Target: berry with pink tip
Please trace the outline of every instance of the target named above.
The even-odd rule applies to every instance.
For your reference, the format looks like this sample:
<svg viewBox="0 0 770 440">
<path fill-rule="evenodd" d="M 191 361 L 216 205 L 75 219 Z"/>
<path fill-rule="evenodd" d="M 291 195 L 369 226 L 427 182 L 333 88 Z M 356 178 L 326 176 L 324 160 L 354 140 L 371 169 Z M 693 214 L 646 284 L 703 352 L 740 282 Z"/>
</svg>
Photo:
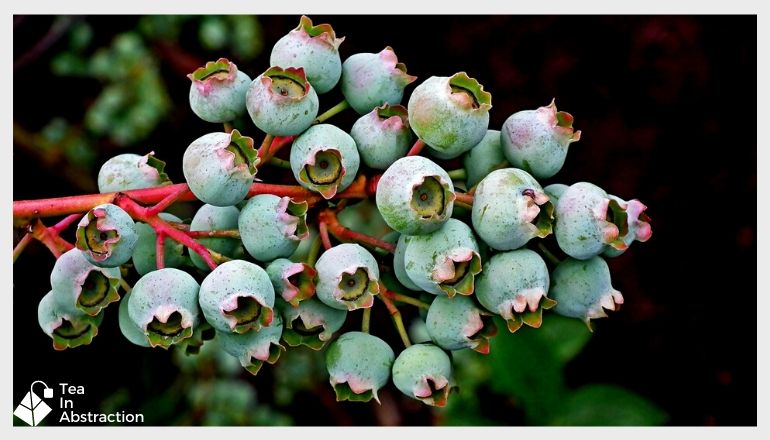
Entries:
<svg viewBox="0 0 770 440">
<path fill-rule="evenodd" d="M 352 108 L 361 115 L 368 113 L 375 107 L 385 104 L 395 105 L 401 102 L 405 87 L 416 80 L 416 76 L 406 74 L 406 66 L 398 61 L 397 57 L 392 48 L 387 47 L 378 53 L 359 53 L 352 55 L 343 62 L 340 84 L 343 95 Z"/>
<path fill-rule="evenodd" d="M 221 58 L 216 61 L 208 62 L 204 67 L 200 67 L 187 76 L 192 82 L 189 93 L 189 99 L 191 108 L 196 115 L 205 121 L 213 123 L 222 123 L 232 121 L 244 113 L 246 109 L 245 100 L 246 91 L 251 81 L 248 75 L 238 70 L 234 63 L 225 58 Z"/>
</svg>

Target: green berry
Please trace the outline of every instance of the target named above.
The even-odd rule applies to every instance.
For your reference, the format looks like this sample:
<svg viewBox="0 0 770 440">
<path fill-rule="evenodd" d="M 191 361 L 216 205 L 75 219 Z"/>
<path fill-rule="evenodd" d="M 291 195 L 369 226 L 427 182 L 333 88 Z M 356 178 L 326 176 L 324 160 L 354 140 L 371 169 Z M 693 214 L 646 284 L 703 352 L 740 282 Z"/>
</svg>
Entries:
<svg viewBox="0 0 770 440">
<path fill-rule="evenodd" d="M 601 257 L 595 256 L 585 260 L 580 260 L 568 258 L 557 265 L 552 274 L 552 286 L 550 292 L 553 298 L 557 303 L 554 311 L 561 315 L 582 320 L 591 329 L 590 319 L 607 317 L 605 310 L 617 311 L 624 302 L 622 294 L 612 287 L 608 265 Z"/>
<path fill-rule="evenodd" d="M 288 259 L 284 258 L 278 258 L 272 262 L 267 266 L 266 271 L 269 276 L 275 291 L 276 295 L 293 306 L 298 306 L 301 302 L 310 298 L 315 294 L 315 285 L 314 280 L 317 273 L 315 269 L 306 263 L 295 263 Z"/>
<path fill-rule="evenodd" d="M 402 393 L 411 398 L 419 400 L 428 405 L 442 407 L 446 405 L 452 377 L 452 368 L 449 356 L 440 348 L 432 344 L 425 343 L 412 345 L 401 352 L 393 364 L 392 370 L 393 382 Z"/>
<path fill-rule="evenodd" d="M 157 269 L 156 247 L 157 235 L 154 229 L 149 225 L 139 222 L 135 226 L 138 236 L 138 240 L 132 256 L 132 262 L 139 275 L 143 275 L 149 272 Z M 180 267 L 184 262 L 184 246 L 180 243 L 170 238 L 166 237 L 164 241 L 164 263 L 166 267 Z M 159 217 L 164 220 L 172 222 L 182 223 L 182 220 L 172 214 L 164 213 L 160 213 Z"/>
<path fill-rule="evenodd" d="M 130 153 L 120 154 L 109 159 L 100 168 L 97 179 L 99 191 L 101 193 L 119 192 L 123 191 L 161 186 L 172 184 L 164 170 L 165 163 L 154 156 L 154 151 L 142 156 Z"/>
<path fill-rule="evenodd" d="M 306 223 L 307 202 L 296 203 L 288 197 L 280 197 L 269 194 L 260 194 L 251 198 L 242 209 L 238 218 L 238 227 L 243 245 L 251 256 L 260 261 L 271 261 L 277 258 L 290 256 L 297 248 L 301 240 L 305 239 L 310 235 Z"/>
<path fill-rule="evenodd" d="M 379 271 L 377 262 L 369 251 L 357 244 L 345 243 L 333 247 L 322 254 L 316 263 L 315 267 L 318 273 L 318 279 L 316 287 L 316 294 L 319 300 L 330 307 L 338 309 L 351 311 L 360 308 L 370 308 L 374 301 L 374 295 L 379 294 Z"/>
<path fill-rule="evenodd" d="M 81 311 L 61 306 L 63 300 L 59 297 L 66 294 L 58 293 L 52 290 L 47 293 L 41 300 L 38 306 L 38 322 L 42 330 L 52 339 L 54 350 L 63 350 L 89 344 L 98 333 L 98 328 L 103 318 L 103 312 L 95 316 L 90 316 Z"/>
<path fill-rule="evenodd" d="M 293 306 L 288 303 L 278 300 L 277 305 L 281 311 L 284 322 L 283 340 L 291 347 L 304 345 L 314 350 L 320 350 L 345 323 L 348 311 L 327 306 L 315 298 L 311 298 L 300 302 L 297 306 Z"/>
<path fill-rule="evenodd" d="M 416 80 L 415 76 L 408 75 L 404 64 L 398 62 L 396 55 L 392 48 L 387 47 L 378 53 L 359 53 L 352 55 L 342 64 L 341 84 L 341 90 L 346 100 L 355 111 L 362 115 L 370 112 L 373 108 L 386 104 L 396 105 L 400 103 L 406 86 Z"/>
<path fill-rule="evenodd" d="M 458 350 L 468 348 L 483 354 L 489 353 L 489 339 L 496 334 L 497 330 L 490 314 L 480 309 L 470 297 L 458 296 L 452 298 L 440 296 L 434 299 L 429 308 L 426 319 L 427 330 L 432 341 L 437 345 L 446 350 Z"/>
<path fill-rule="evenodd" d="M 221 58 L 214 62 L 209 62 L 203 67 L 197 69 L 187 76 L 192 82 L 189 93 L 189 100 L 192 111 L 199 117 L 205 121 L 213 123 L 222 123 L 232 121 L 243 114 L 246 108 L 245 95 L 251 80 L 248 75 L 238 70 L 236 65 L 225 58 Z"/>
<path fill-rule="evenodd" d="M 354 331 L 340 335 L 326 350 L 325 357 L 330 383 L 334 389 L 337 397 L 337 401 L 368 401 L 373 398 L 379 402 L 378 390 L 387 384 L 395 356 L 390 346 L 380 338 L 366 333 Z"/>
<path fill-rule="evenodd" d="M 354 181 L 360 165 L 360 159 L 356 144 L 351 136 L 335 126 L 328 124 L 318 124 L 310 128 L 298 137 L 292 145 L 290 153 L 290 164 L 295 178 L 300 185 L 312 191 L 320 193 L 325 199 L 329 199 L 346 188 Z"/>
<path fill-rule="evenodd" d="M 63 254 L 57 259 L 50 276 L 50 282 L 53 291 L 57 292 L 56 297 L 63 311 L 71 314 L 84 313 L 90 316 L 96 316 L 111 303 L 121 300 L 117 290 L 121 279 L 120 268 L 110 268 L 95 266 L 88 261 L 83 252 L 77 249 L 72 249 Z"/>
<path fill-rule="evenodd" d="M 220 207 L 207 204 L 203 204 L 195 214 L 190 224 L 190 231 L 234 230 L 238 228 L 238 219 L 240 212 L 235 206 Z M 220 254 L 233 259 L 237 259 L 243 256 L 244 252 L 242 243 L 238 238 L 216 237 L 195 239 L 204 246 Z M 211 270 L 204 260 L 195 252 L 190 252 L 190 258 L 193 264 L 202 271 L 207 272 Z"/>
<path fill-rule="evenodd" d="M 116 267 L 127 262 L 131 257 L 138 241 L 138 236 L 133 219 L 121 208 L 113 204 L 101 204 L 88 211 L 78 224 L 76 235 L 76 246 L 83 254 L 88 261 L 95 265 L 102 267 Z"/>
<path fill-rule="evenodd" d="M 257 374 L 265 362 L 275 364 L 285 349 L 280 343 L 283 324 L 280 315 L 276 314 L 270 325 L 259 330 L 252 330 L 241 334 L 229 332 L 216 332 L 216 338 L 227 353 L 238 359 L 244 368 L 253 375 Z"/>
<path fill-rule="evenodd" d="M 250 116 L 255 125 L 261 130 L 269 134 L 279 136 L 291 136 L 300 134 L 310 126 L 316 117 L 319 109 L 319 102 L 316 92 L 307 80 L 303 69 L 291 68 L 271 67 L 251 83 L 246 94 L 246 105 Z"/>
</svg>

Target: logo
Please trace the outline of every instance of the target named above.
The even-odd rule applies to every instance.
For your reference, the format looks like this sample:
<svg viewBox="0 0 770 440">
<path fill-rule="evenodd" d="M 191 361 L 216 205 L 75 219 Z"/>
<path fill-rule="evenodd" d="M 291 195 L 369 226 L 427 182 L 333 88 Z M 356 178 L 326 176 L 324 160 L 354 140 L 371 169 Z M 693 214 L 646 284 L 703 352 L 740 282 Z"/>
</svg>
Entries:
<svg viewBox="0 0 770 440">
<path fill-rule="evenodd" d="M 53 398 L 53 389 L 48 387 L 45 382 L 38 380 L 32 383 L 28 392 L 14 411 L 13 414 L 31 426 L 37 426 L 52 410 L 50 406 L 34 392 L 34 385 L 41 384 L 45 387 L 43 390 L 43 398 L 48 399 Z"/>
</svg>

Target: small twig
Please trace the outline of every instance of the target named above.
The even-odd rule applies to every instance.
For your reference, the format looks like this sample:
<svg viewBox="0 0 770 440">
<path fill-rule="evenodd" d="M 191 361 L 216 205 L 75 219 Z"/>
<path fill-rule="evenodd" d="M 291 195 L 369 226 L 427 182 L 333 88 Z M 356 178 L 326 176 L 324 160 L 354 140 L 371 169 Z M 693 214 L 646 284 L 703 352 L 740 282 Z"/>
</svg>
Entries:
<svg viewBox="0 0 770 440">
<path fill-rule="evenodd" d="M 21 239 L 14 248 L 13 253 L 13 263 L 15 263 L 18 258 L 32 240 L 33 238 L 32 236 L 28 231 Z"/>
<path fill-rule="evenodd" d="M 328 250 L 332 247 L 326 223 L 320 220 L 319 225 L 319 235 L 321 239 L 324 249 Z"/>
<path fill-rule="evenodd" d="M 422 150 L 425 146 L 427 144 L 420 139 L 418 139 L 411 148 L 406 155 L 407 156 L 412 156 L 419 155 Z"/>
<path fill-rule="evenodd" d="M 57 231 L 47 228 L 39 218 L 30 227 L 29 232 L 33 237 L 45 245 L 57 259 L 64 253 L 74 248 L 74 245 L 60 237 Z"/>
<path fill-rule="evenodd" d="M 424 302 L 412 297 L 394 292 L 389 290 L 382 284 L 380 286 L 380 294 L 385 296 L 392 300 L 412 305 L 422 309 L 426 310 L 430 308 L 430 304 Z"/>
<path fill-rule="evenodd" d="M 240 239 L 240 234 L 239 230 L 235 229 L 236 230 L 223 230 L 201 231 L 187 231 L 187 235 L 193 238 L 229 238 Z"/>
<path fill-rule="evenodd" d="M 467 173 L 465 169 L 462 168 L 458 169 L 452 170 L 447 173 L 452 180 L 466 180 L 467 178 Z"/>
<path fill-rule="evenodd" d="M 165 234 L 162 232 L 158 232 L 156 235 L 156 269 L 163 269 L 165 266 L 165 247 L 164 249 L 165 241 Z"/>
<path fill-rule="evenodd" d="M 148 208 L 147 215 L 151 216 L 159 214 L 171 205 L 190 192 L 189 187 L 180 187 L 175 191 L 171 193 L 157 203 L 153 207 Z"/>
<path fill-rule="evenodd" d="M 71 214 L 63 219 L 53 226 L 48 228 L 53 231 L 59 234 L 67 228 L 76 221 L 80 220 L 83 216 L 80 214 Z"/>
<path fill-rule="evenodd" d="M 234 128 L 232 123 L 230 122 L 224 122 L 223 125 L 224 132 L 229 134 L 230 133 L 232 132 Z"/>
<path fill-rule="evenodd" d="M 317 117 L 313 122 L 313 124 L 317 124 L 325 122 L 326 120 L 339 113 L 350 107 L 349 103 L 345 99 Z"/>
<path fill-rule="evenodd" d="M 365 234 L 348 229 L 339 222 L 336 214 L 333 209 L 327 209 L 319 213 L 319 221 L 327 227 L 329 232 L 341 241 L 351 241 L 364 244 L 383 249 L 391 253 L 395 252 L 396 245 Z"/>
<path fill-rule="evenodd" d="M 271 165 L 279 168 L 286 169 L 291 169 L 291 166 L 290 161 L 285 160 L 273 157 L 271 157 L 268 162 Z"/>
<path fill-rule="evenodd" d="M 269 161 L 268 156 L 272 142 L 273 142 L 274 136 L 270 134 L 266 134 L 258 150 L 258 155 L 263 163 Z"/>
<path fill-rule="evenodd" d="M 127 294 L 131 293 L 132 287 L 121 277 L 119 282 L 121 287 L 122 287 Z"/>
<path fill-rule="evenodd" d="M 466 193 L 455 192 L 455 201 L 472 207 L 474 198 L 473 195 Z"/>
<path fill-rule="evenodd" d="M 543 255 L 551 262 L 556 265 L 560 264 L 561 260 L 548 250 L 542 242 L 538 242 L 538 248 L 542 251 Z"/>
<path fill-rule="evenodd" d="M 320 232 L 319 235 L 315 237 L 311 245 L 306 258 L 306 262 L 309 266 L 314 267 L 318 257 L 320 251 L 322 238 L 321 240 Z"/>
<path fill-rule="evenodd" d="M 361 331 L 365 333 L 369 333 L 370 323 L 371 311 L 371 307 L 363 309 L 362 322 L 362 329 Z"/>
<path fill-rule="evenodd" d="M 390 314 L 394 324 L 404 344 L 407 348 L 412 345 L 404 325 L 400 311 L 398 309 L 387 296 L 383 295 L 376 295 L 384 303 Z"/>
</svg>

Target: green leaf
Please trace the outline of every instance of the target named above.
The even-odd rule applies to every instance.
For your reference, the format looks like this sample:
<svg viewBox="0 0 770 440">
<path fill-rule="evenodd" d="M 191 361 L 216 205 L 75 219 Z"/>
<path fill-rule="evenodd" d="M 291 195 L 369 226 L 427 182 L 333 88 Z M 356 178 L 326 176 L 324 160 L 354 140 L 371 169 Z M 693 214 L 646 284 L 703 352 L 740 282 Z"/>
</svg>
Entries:
<svg viewBox="0 0 770 440">
<path fill-rule="evenodd" d="M 591 338 L 591 333 L 582 321 L 561 316 L 550 313 L 546 313 L 544 317 L 544 322 L 539 331 L 538 335 L 543 342 L 547 344 L 553 354 L 559 361 L 562 366 L 566 365 L 572 359 L 579 354 Z"/>
<path fill-rule="evenodd" d="M 595 384 L 582 387 L 571 393 L 557 409 L 556 413 L 548 423 L 552 425 L 569 426 L 652 426 L 664 424 L 668 417 L 666 413 L 648 400 L 630 391 L 613 385 Z"/>
</svg>

